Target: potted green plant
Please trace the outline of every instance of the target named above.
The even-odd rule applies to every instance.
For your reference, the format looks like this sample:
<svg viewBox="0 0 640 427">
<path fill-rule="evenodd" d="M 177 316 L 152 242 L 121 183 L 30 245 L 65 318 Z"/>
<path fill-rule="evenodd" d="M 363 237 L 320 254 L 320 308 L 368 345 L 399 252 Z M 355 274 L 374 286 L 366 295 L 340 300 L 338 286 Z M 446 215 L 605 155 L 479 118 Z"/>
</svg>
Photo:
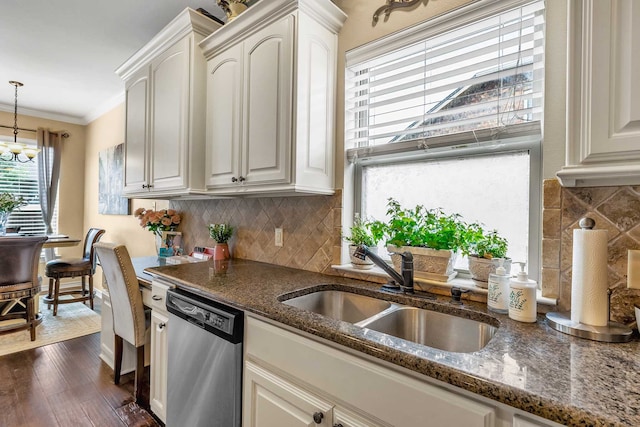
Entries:
<svg viewBox="0 0 640 427">
<path fill-rule="evenodd" d="M 447 281 L 455 277 L 456 273 L 453 268 L 457 253 L 467 244 L 465 240 L 467 225 L 459 214 L 447 214 L 441 209 L 428 209 L 423 206 L 419 205 L 412 209 L 403 208 L 395 199 L 389 198 L 387 206 L 387 214 L 389 218 L 385 225 L 385 234 L 387 238 L 387 247 L 396 270 L 400 269 L 400 256 L 395 254 L 407 251 L 412 253 L 414 258 L 414 276 L 433 280 Z"/>
<path fill-rule="evenodd" d="M 511 259 L 507 258 L 508 244 L 507 239 L 499 235 L 497 230 L 486 231 L 483 226 L 477 223 L 469 225 L 466 237 L 467 243 L 463 249 L 463 253 L 468 256 L 469 264 L 469 270 L 474 281 L 480 287 L 487 287 L 489 274 L 494 273 L 499 264 L 499 260 L 503 259 L 503 266 L 509 273 L 511 266 Z"/>
<path fill-rule="evenodd" d="M 374 265 L 372 261 L 368 259 L 362 260 L 352 255 L 358 245 L 366 245 L 372 252 L 377 252 L 377 244 L 382 240 L 384 231 L 384 224 L 379 221 L 369 221 L 361 219 L 357 214 L 350 229 L 350 236 L 343 236 L 344 240 L 350 243 L 349 250 L 350 259 L 353 267 L 364 270 L 371 269 Z"/>
<path fill-rule="evenodd" d="M 216 243 L 213 248 L 213 256 L 214 260 L 222 259 L 226 259 L 230 258 L 230 254 L 228 244 L 229 239 L 231 238 L 233 234 L 234 228 L 227 224 L 210 224 L 208 227 L 210 236 Z"/>
<path fill-rule="evenodd" d="M 10 215 L 13 211 L 26 203 L 21 196 L 14 196 L 12 193 L 4 192 L 0 194 L 0 235 L 6 235 L 6 224 Z"/>
</svg>

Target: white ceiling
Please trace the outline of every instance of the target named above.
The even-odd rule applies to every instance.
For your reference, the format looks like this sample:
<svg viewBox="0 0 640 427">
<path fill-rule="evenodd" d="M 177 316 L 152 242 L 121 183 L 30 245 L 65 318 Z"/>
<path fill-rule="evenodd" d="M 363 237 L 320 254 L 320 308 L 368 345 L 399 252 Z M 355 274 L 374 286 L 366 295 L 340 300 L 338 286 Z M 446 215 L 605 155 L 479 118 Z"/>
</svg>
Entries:
<svg viewBox="0 0 640 427">
<path fill-rule="evenodd" d="M 225 21 L 225 17 L 215 0 L 3 0 L 0 9 L 0 110 L 13 112 L 14 87 L 7 82 L 15 79 L 25 85 L 18 89 L 18 113 L 82 124 L 86 124 L 124 100 L 124 84 L 113 71 L 147 42 L 186 7 L 201 8 Z"/>
</svg>

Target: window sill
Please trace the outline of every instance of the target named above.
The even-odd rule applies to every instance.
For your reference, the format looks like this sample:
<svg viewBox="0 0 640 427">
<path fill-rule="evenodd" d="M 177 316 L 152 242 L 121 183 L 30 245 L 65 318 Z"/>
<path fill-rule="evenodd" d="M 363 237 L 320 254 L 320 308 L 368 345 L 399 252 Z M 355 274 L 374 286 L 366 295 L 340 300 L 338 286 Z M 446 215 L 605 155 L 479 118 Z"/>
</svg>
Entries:
<svg viewBox="0 0 640 427">
<path fill-rule="evenodd" d="M 417 288 L 421 290 L 428 291 L 430 287 L 436 287 L 445 290 L 449 290 L 453 287 L 457 287 L 468 291 L 473 294 L 486 296 L 488 292 L 487 289 L 478 287 L 471 279 L 463 278 L 455 278 L 448 282 L 442 282 L 419 278 L 415 278 L 414 281 Z M 332 269 L 342 272 L 360 274 L 385 278 L 389 277 L 383 270 L 376 266 L 368 270 L 363 270 L 352 267 L 351 264 L 344 264 L 342 265 L 332 265 Z M 537 303 L 542 305 L 553 306 L 557 306 L 557 300 L 553 298 L 543 297 L 539 288 L 537 291 Z"/>
</svg>

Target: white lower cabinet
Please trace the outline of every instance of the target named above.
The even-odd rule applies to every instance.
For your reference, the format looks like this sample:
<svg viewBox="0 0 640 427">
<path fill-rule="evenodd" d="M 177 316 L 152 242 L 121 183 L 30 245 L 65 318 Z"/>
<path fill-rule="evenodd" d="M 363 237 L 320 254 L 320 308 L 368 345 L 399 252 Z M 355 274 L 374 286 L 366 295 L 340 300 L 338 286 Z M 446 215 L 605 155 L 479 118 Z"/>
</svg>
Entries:
<svg viewBox="0 0 640 427">
<path fill-rule="evenodd" d="M 167 362 L 168 352 L 167 341 L 168 313 L 166 309 L 166 295 L 169 285 L 159 281 L 152 282 L 152 307 L 150 331 L 151 335 L 151 354 L 150 377 L 150 392 L 149 403 L 152 411 L 161 421 L 166 422 L 167 380 Z"/>
<path fill-rule="evenodd" d="M 245 426 L 279 426 L 296 427 L 319 426 L 332 426 L 333 410 L 332 404 L 294 385 L 273 373 L 248 361 L 245 366 L 244 377 L 245 386 L 248 390 L 251 405 L 246 407 L 243 416 Z"/>
<path fill-rule="evenodd" d="M 496 409 L 492 406 L 392 370 L 249 316 L 246 323 L 243 417 L 245 427 L 276 426 L 401 426 L 419 426 L 423 425 L 444 426 L 487 427 L 496 426 Z"/>
</svg>

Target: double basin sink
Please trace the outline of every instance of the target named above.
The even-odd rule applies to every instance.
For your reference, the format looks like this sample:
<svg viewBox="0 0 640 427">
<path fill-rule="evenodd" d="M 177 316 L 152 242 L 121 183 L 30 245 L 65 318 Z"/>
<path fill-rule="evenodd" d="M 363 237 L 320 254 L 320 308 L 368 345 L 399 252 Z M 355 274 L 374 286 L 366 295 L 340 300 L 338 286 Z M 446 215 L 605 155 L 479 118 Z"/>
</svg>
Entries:
<svg viewBox="0 0 640 427">
<path fill-rule="evenodd" d="M 485 347 L 497 331 L 497 327 L 487 323 L 436 311 L 408 306 L 378 298 L 337 290 L 322 290 L 286 300 L 282 303 L 301 309 L 313 312 L 329 318 L 342 321 L 419 344 L 451 352 L 468 353 L 478 351 Z"/>
</svg>

